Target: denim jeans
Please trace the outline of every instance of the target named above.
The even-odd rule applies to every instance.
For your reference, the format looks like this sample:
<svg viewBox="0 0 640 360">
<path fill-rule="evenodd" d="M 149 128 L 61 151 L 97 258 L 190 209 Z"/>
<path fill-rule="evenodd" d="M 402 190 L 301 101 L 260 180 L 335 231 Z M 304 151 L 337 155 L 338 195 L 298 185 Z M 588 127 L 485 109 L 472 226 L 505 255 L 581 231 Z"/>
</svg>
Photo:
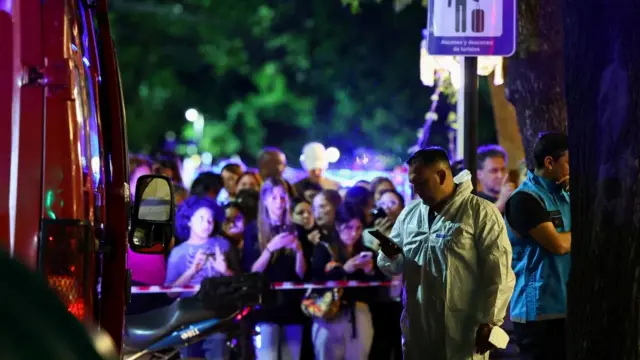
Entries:
<svg viewBox="0 0 640 360">
<path fill-rule="evenodd" d="M 337 318 L 330 321 L 315 319 L 312 328 L 312 336 L 316 356 L 316 360 L 365 360 L 369 358 L 371 348 L 373 339 L 373 326 L 371 314 L 367 304 L 358 302 L 354 306 L 355 316 L 352 316 L 352 309 L 344 310 L 342 314 Z M 355 325 L 351 320 L 355 318 Z"/>
<path fill-rule="evenodd" d="M 258 333 L 254 339 L 256 354 L 256 360 L 300 360 L 300 353 L 301 353 L 303 325 L 281 325 L 270 323 L 258 323 L 256 326 Z"/>
<path fill-rule="evenodd" d="M 226 334 L 219 333 L 215 333 L 200 341 L 180 350 L 181 358 L 204 358 L 207 360 L 224 360 L 228 358 L 228 353 L 226 345 L 227 338 Z"/>
</svg>

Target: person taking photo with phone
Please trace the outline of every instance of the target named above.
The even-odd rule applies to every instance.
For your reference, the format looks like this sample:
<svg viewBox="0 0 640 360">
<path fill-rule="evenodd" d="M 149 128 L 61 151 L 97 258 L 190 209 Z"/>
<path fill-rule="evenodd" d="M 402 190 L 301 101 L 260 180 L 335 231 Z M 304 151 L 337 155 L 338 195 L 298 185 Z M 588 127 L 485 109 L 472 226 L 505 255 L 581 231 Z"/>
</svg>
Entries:
<svg viewBox="0 0 640 360">
<path fill-rule="evenodd" d="M 289 209 L 290 203 L 286 182 L 280 178 L 267 178 L 261 187 L 257 226 L 257 235 L 245 238 L 243 253 L 243 266 L 247 272 L 262 272 L 270 282 L 300 281 L 304 278 L 307 267 L 302 246 L 298 239 L 295 226 L 292 222 Z M 260 342 L 256 340 L 256 360 L 295 360 L 300 359 L 302 344 L 304 318 L 300 310 L 300 295 L 294 292 L 275 291 L 265 294 L 263 306 L 252 313 L 258 330 Z"/>
<path fill-rule="evenodd" d="M 317 317 L 313 319 L 312 336 L 316 360 L 332 360 L 336 359 L 351 360 L 364 360 L 368 359 L 373 340 L 373 328 L 372 317 L 367 303 L 370 299 L 370 289 L 345 289 L 344 293 L 340 298 L 340 311 L 337 316 L 329 318 Z M 344 280 L 372 281 L 380 279 L 380 274 L 375 263 L 373 250 L 366 247 L 362 242 L 363 222 L 360 211 L 349 204 L 343 204 L 337 211 L 335 222 L 336 229 L 340 238 L 330 244 L 323 242 L 317 244 L 314 249 L 311 266 L 313 281 Z"/>
<path fill-rule="evenodd" d="M 211 277 L 228 276 L 240 273 L 240 268 L 237 250 L 226 238 L 219 236 L 224 216 L 223 211 L 214 200 L 204 196 L 191 196 L 179 207 L 176 216 L 176 235 L 180 238 L 187 240 L 172 249 L 168 258 L 165 285 L 173 287 L 188 285 L 200 285 L 205 278 Z M 182 358 L 193 357 L 198 357 L 210 360 L 220 360 L 229 358 L 225 347 L 227 336 L 223 333 L 214 333 L 203 340 L 180 350 Z M 181 293 L 180 297 L 194 296 L 194 293 Z"/>
<path fill-rule="evenodd" d="M 389 237 L 374 232 L 381 242 L 377 263 L 386 274 L 404 274 L 404 309 L 401 320 L 404 360 L 424 359 L 427 354 L 430 358 L 443 360 L 474 359 L 488 359 L 488 352 L 494 347 L 489 340 L 492 330 L 502 324 L 515 282 L 511 261 L 512 253 L 505 224 L 498 209 L 491 203 L 472 194 L 471 174 L 466 170 L 453 177 L 447 153 L 437 146 L 418 150 L 408 159 L 409 179 L 419 199 L 409 203 L 399 216 Z"/>
<path fill-rule="evenodd" d="M 381 294 L 386 293 L 380 300 L 368 303 L 373 314 L 374 334 L 374 339 L 371 352 L 375 354 L 380 359 L 402 359 L 402 353 L 400 321 L 402 310 L 402 304 L 399 300 L 402 294 L 402 275 L 394 275 L 389 278 L 393 285 L 388 288 L 382 288 L 378 290 Z M 404 197 L 394 189 L 384 189 L 379 192 L 375 208 L 372 213 L 374 218 L 373 227 L 367 230 L 377 230 L 386 236 L 390 235 L 394 224 L 405 206 Z M 378 252 L 381 243 L 366 230 L 363 234 L 363 240 L 366 246 Z"/>
</svg>

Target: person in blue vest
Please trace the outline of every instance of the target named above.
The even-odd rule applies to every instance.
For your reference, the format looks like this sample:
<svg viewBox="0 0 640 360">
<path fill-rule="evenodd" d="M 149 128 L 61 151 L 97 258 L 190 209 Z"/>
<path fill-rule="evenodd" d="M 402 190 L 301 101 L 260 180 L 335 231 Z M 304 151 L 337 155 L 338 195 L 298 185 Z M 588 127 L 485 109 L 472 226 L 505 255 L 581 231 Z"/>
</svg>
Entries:
<svg viewBox="0 0 640 360">
<path fill-rule="evenodd" d="M 512 266 L 516 277 L 516 285 L 511 301 L 511 319 L 514 324 L 514 330 L 523 360 L 566 360 L 565 339 L 565 327 L 567 292 L 566 288 L 571 264 L 571 216 L 570 211 L 568 142 L 567 135 L 562 133 L 542 133 L 534 147 L 535 169 L 528 172 L 526 179 L 515 191 L 505 205 L 505 218 L 513 252 Z"/>
</svg>

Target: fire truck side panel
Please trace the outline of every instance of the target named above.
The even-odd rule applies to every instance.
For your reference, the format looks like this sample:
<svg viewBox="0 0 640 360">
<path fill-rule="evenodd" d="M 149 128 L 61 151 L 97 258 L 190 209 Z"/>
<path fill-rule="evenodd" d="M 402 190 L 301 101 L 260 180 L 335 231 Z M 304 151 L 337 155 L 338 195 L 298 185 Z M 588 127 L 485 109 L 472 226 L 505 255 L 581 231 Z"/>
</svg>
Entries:
<svg viewBox="0 0 640 360">
<path fill-rule="evenodd" d="M 41 2 L 37 0 L 0 0 L 0 41 L 3 50 L 0 54 L 0 118 L 4 119 L 0 134 L 0 185 L 0 247 L 9 251 L 10 255 L 18 258 L 30 268 L 35 269 L 37 265 L 38 236 L 40 224 L 42 165 L 43 114 L 44 108 L 44 89 L 38 84 L 40 72 L 44 65 L 42 51 Z"/>
<path fill-rule="evenodd" d="M 33 269 L 43 271 L 52 286 L 56 288 L 72 313 L 82 319 L 88 319 L 87 305 L 98 311 L 100 324 L 121 347 L 127 278 L 126 263 L 128 223 L 128 189 L 126 127 L 118 69 L 110 31 L 106 0 L 97 0 L 95 8 L 86 9 L 79 0 L 42 1 L 38 0 L 0 0 L 0 95 L 0 118 L 4 119 L 0 128 L 0 155 L 0 247 Z M 105 245 L 101 269 L 94 264 L 99 255 L 94 245 L 100 241 Z M 98 276 L 102 276 L 100 306 L 93 307 Z"/>
<path fill-rule="evenodd" d="M 45 101 L 45 140 L 43 194 L 44 201 L 42 215 L 42 219 L 84 219 L 85 214 L 83 196 L 82 162 L 83 162 L 80 146 L 80 129 L 83 119 L 78 117 L 76 107 L 82 109 L 81 98 L 74 99 L 80 95 L 78 91 L 78 68 L 75 60 L 76 54 L 72 48 L 73 28 L 73 20 L 69 15 L 69 1 L 46 1 L 43 5 L 45 16 L 44 25 L 47 30 L 44 34 L 45 76 L 46 80 Z"/>
<path fill-rule="evenodd" d="M 82 2 L 78 2 L 76 10 L 78 17 L 77 22 L 80 29 L 79 34 L 81 38 L 83 60 L 84 66 L 85 84 L 89 114 L 87 118 L 89 151 L 91 160 L 90 169 L 92 180 L 92 188 L 87 190 L 91 192 L 90 196 L 93 224 L 93 235 L 99 248 L 105 248 L 105 226 L 106 222 L 104 158 L 101 119 L 100 119 L 98 90 L 99 84 L 99 67 L 92 15 L 84 6 Z M 94 257 L 96 262 L 93 267 L 97 274 L 101 274 L 102 263 L 100 257 Z M 91 299 L 94 303 L 94 319 L 100 319 L 99 301 Z"/>
<path fill-rule="evenodd" d="M 87 78 L 87 85 L 90 89 L 89 94 L 89 103 L 91 107 L 91 117 L 89 126 L 90 130 L 91 153 L 92 159 L 91 167 L 94 175 L 93 182 L 95 211 L 94 220 L 97 235 L 101 240 L 103 227 L 105 222 L 104 181 L 105 183 L 104 167 L 105 163 L 103 149 L 102 126 L 99 109 L 99 100 L 98 91 L 100 74 L 95 34 L 93 30 L 94 21 L 91 13 L 79 2 L 78 11 L 83 31 L 83 54 L 86 61 L 85 71 Z"/>
<path fill-rule="evenodd" d="M 120 349 L 122 342 L 122 334 L 124 326 L 125 288 L 127 281 L 126 263 L 129 203 L 128 179 L 128 160 L 126 136 L 126 123 L 122 98 L 118 68 L 114 46 L 110 30 L 107 0 L 98 0 L 96 8 L 96 19 L 98 27 L 97 41 L 100 45 L 99 54 L 101 82 L 100 89 L 101 117 L 104 143 L 105 162 L 105 177 L 107 210 L 106 215 L 107 225 L 105 229 L 106 240 L 110 248 L 109 253 L 104 256 L 101 303 L 109 306 L 101 306 L 101 325 L 111 336 Z"/>
</svg>

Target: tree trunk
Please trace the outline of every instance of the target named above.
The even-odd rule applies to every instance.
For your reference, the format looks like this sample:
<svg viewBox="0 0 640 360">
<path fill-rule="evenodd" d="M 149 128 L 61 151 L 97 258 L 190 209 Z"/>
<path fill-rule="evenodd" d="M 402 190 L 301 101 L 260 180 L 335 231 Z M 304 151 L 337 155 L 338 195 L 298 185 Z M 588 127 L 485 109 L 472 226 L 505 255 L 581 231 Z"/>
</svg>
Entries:
<svg viewBox="0 0 640 360">
<path fill-rule="evenodd" d="M 489 85 L 491 92 L 491 99 L 494 115 L 498 144 L 504 148 L 508 155 L 508 162 L 507 166 L 509 170 L 515 170 L 519 169 L 521 163 L 525 157 L 522 140 L 522 137 L 520 133 L 514 106 L 508 101 L 505 96 L 504 85 L 494 85 L 494 74 L 489 75 Z"/>
<path fill-rule="evenodd" d="M 565 43 L 572 45 L 565 48 L 566 70 L 566 94 L 569 123 L 572 201 L 572 255 L 573 263 L 568 289 L 568 334 L 570 359 L 600 360 L 605 359 L 640 360 L 640 78 L 640 33 L 637 28 L 640 17 L 640 8 L 636 0 L 565 0 Z"/>
<path fill-rule="evenodd" d="M 523 142 L 528 167 L 532 168 L 534 164 L 532 149 L 540 132 L 549 131 L 566 131 L 566 107 L 563 89 L 563 39 L 562 35 L 563 21 L 561 3 L 557 0 L 519 0 L 518 5 L 518 53 L 508 61 L 506 76 L 506 97 L 514 105 Z"/>
</svg>

